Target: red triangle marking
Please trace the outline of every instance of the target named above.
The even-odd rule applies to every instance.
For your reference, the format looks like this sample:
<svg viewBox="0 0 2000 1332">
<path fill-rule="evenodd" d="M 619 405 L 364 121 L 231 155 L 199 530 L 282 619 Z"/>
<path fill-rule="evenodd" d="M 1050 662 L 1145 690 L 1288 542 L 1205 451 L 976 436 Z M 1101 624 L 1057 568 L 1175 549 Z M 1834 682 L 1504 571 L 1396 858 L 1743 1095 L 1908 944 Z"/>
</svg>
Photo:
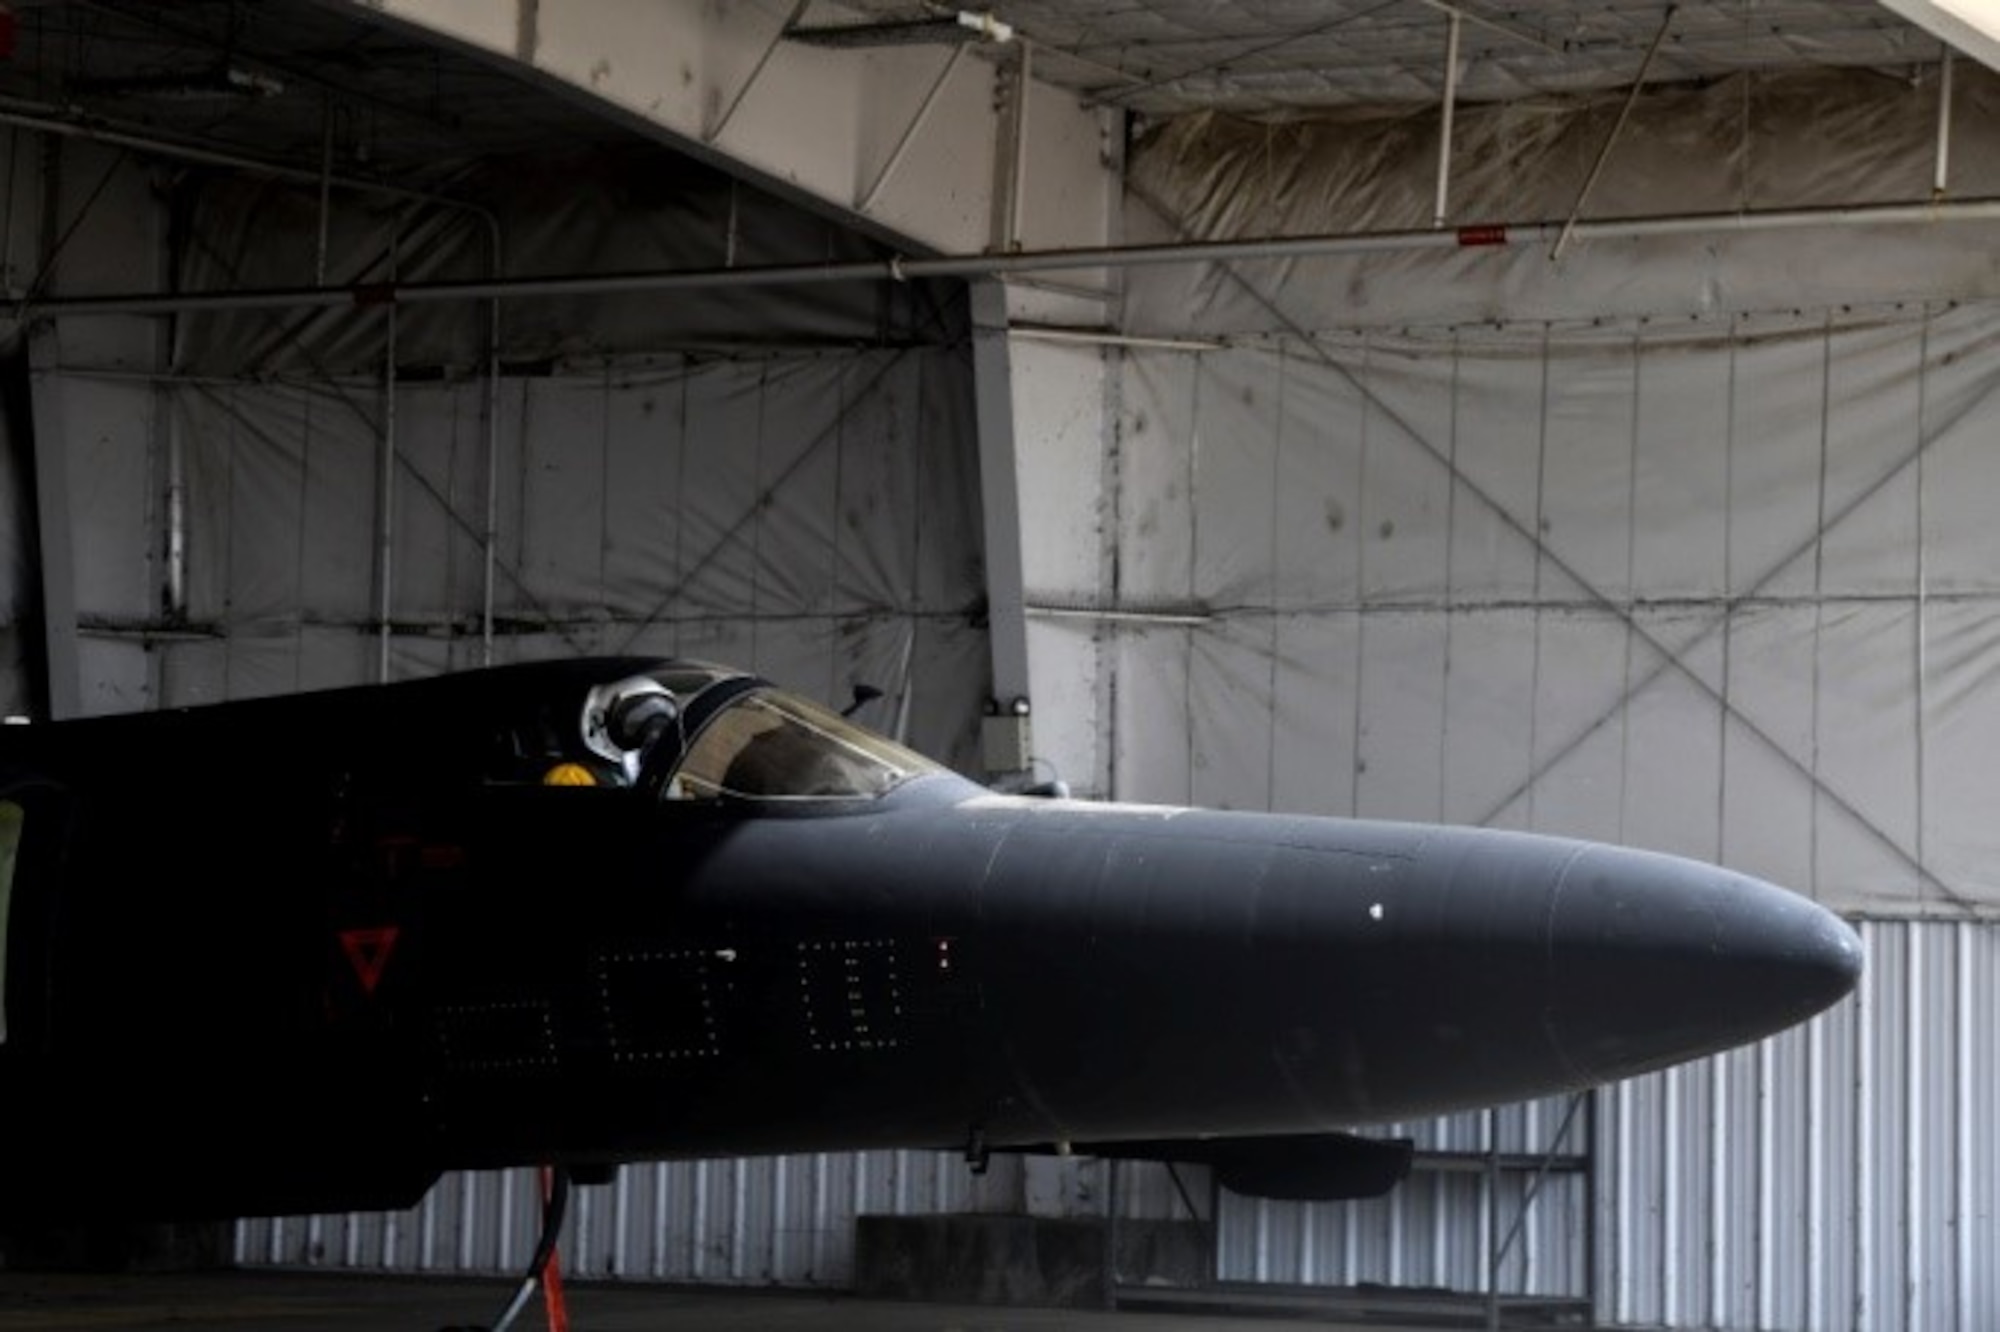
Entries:
<svg viewBox="0 0 2000 1332">
<path fill-rule="evenodd" d="M 399 926 L 383 926 L 345 930 L 339 936 L 344 950 L 365 993 L 372 995 L 375 990 L 399 935 Z"/>
</svg>

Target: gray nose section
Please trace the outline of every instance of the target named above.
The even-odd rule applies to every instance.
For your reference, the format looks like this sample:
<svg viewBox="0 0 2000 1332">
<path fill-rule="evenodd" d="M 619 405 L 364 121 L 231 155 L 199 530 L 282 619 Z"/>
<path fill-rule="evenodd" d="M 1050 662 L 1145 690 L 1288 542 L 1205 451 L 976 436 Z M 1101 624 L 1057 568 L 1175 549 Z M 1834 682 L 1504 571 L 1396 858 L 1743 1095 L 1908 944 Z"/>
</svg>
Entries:
<svg viewBox="0 0 2000 1332">
<path fill-rule="evenodd" d="M 1753 1041 L 1809 1019 L 1851 993 L 1863 967 L 1860 939 L 1845 922 L 1810 900 L 1754 878 L 1679 858 L 1608 847 L 1592 847 L 1572 860 L 1551 898 L 1548 922 L 1549 972 L 1545 1023 L 1551 1043 L 1581 1081 L 1607 1082 Z"/>
</svg>

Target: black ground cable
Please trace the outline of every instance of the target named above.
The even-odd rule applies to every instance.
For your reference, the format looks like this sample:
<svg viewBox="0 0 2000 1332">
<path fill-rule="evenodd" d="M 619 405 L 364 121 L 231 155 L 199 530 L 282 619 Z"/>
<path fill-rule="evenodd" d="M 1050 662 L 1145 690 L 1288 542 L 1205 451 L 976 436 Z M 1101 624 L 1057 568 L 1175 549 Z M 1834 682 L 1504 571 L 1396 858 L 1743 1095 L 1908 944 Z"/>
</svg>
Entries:
<svg viewBox="0 0 2000 1332">
<path fill-rule="evenodd" d="M 563 1166 L 551 1166 L 549 1170 L 549 1192 L 544 1204 L 542 1227 L 534 1254 L 517 1290 L 500 1318 L 487 1329 L 475 1325 L 461 1329 L 446 1327 L 439 1332 L 507 1332 L 535 1292 L 541 1287 L 543 1275 L 555 1251 L 558 1237 L 564 1221 L 570 1184 L 570 1174 Z"/>
</svg>

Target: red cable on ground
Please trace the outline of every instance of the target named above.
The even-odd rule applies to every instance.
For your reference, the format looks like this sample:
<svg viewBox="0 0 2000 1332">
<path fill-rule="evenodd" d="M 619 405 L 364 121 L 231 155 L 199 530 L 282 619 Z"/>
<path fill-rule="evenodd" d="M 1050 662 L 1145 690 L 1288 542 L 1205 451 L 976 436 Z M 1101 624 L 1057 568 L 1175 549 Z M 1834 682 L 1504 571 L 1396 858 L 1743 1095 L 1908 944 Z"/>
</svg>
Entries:
<svg viewBox="0 0 2000 1332">
<path fill-rule="evenodd" d="M 551 1248 L 542 1279 L 545 1309 L 549 1332 L 570 1332 L 560 1275 L 559 1249 Z M 543 1199 L 546 1205 L 550 1197 L 553 1184 L 551 1168 L 543 1167 L 540 1172 Z"/>
</svg>

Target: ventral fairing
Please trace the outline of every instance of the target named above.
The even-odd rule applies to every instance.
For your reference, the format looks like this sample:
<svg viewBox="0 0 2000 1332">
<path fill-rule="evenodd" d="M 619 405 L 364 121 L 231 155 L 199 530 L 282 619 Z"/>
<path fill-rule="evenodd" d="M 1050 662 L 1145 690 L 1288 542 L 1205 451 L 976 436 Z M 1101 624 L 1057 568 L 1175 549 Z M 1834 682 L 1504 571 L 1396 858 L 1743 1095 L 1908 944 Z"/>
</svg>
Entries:
<svg viewBox="0 0 2000 1332">
<path fill-rule="evenodd" d="M 1598 1085 L 1753 1041 L 1807 1019 L 1849 993 L 1862 967 L 1857 935 L 1828 911 L 1784 889 L 1705 864 L 1629 849 L 1505 831 L 1003 796 L 761 679 L 707 663 L 585 658 L 176 711 L 8 728 L 0 734 L 0 839 L 12 852 L 6 893 L 0 1205 L 18 1214 L 195 1218 L 408 1207 L 445 1171 L 546 1163 L 588 1176 L 637 1160 L 886 1147 L 1154 1156 L 1212 1161 L 1225 1181 L 1276 1196 L 1339 1196 L 1389 1187 L 1407 1161 L 1368 1126 Z"/>
</svg>

